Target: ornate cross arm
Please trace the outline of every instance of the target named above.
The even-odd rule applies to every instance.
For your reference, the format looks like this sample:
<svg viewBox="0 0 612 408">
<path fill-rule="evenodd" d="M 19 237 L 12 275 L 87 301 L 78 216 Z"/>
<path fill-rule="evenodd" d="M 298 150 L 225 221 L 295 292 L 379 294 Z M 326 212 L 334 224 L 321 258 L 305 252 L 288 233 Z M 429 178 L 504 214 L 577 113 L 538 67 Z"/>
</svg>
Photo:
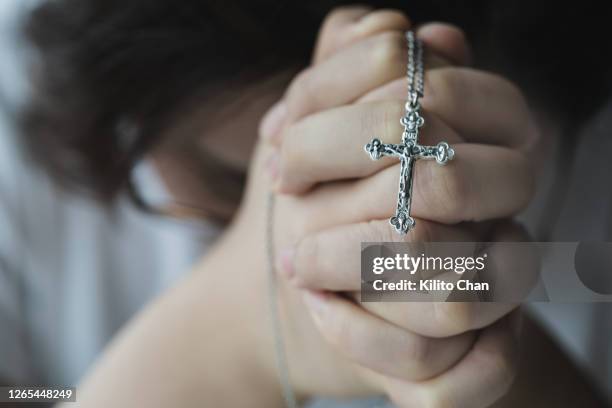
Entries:
<svg viewBox="0 0 612 408">
<path fill-rule="evenodd" d="M 412 146 L 412 155 L 417 158 L 428 159 L 435 159 L 437 163 L 441 165 L 445 165 L 449 161 L 453 159 L 455 153 L 453 148 L 446 142 L 441 142 L 434 146 L 424 146 L 416 144 Z"/>
<path fill-rule="evenodd" d="M 388 144 L 382 143 L 380 139 L 375 138 L 369 143 L 365 145 L 365 150 L 370 156 L 372 160 L 377 160 L 384 156 L 397 157 L 403 156 L 406 150 L 406 146 L 403 144 Z"/>
</svg>

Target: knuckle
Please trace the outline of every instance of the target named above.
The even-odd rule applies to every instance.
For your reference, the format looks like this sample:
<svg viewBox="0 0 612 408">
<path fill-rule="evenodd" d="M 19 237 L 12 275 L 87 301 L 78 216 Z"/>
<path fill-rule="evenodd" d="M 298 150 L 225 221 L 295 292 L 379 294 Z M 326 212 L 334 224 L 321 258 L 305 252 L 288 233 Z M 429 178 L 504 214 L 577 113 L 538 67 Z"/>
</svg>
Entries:
<svg viewBox="0 0 612 408">
<path fill-rule="evenodd" d="M 485 72 L 479 72 L 488 79 L 485 92 L 498 95 L 505 100 L 508 107 L 508 111 L 515 115 L 520 115 L 521 119 L 525 119 L 520 122 L 529 123 L 530 116 L 528 104 L 526 97 L 518 85 L 509 79 L 497 73 Z"/>
<path fill-rule="evenodd" d="M 337 6 L 330 11 L 325 18 L 323 22 L 323 27 L 335 26 L 337 23 L 345 20 L 347 15 L 351 15 L 357 8 L 354 6 Z"/>
<path fill-rule="evenodd" d="M 471 330 L 474 326 L 474 322 L 473 309 L 470 303 L 466 302 L 437 302 L 433 304 L 434 310 L 433 314 L 437 324 L 445 334 L 452 335 L 460 334 Z"/>
<path fill-rule="evenodd" d="M 323 20 L 320 36 L 323 40 L 322 42 L 328 43 L 331 45 L 338 45 L 338 43 L 342 43 L 342 38 L 347 31 L 351 27 L 356 23 L 359 25 L 359 22 L 371 12 L 371 8 L 367 6 L 346 5 L 348 6 L 340 6 L 336 7 L 329 12 Z"/>
<path fill-rule="evenodd" d="M 313 68 L 306 68 L 297 74 L 290 84 L 286 95 L 287 107 L 290 117 L 293 119 L 297 118 L 308 112 L 314 102 L 315 94 L 313 88 Z"/>
<path fill-rule="evenodd" d="M 459 100 L 465 100 L 475 97 L 487 99 L 492 98 L 499 100 L 501 96 L 505 102 L 508 111 L 517 112 L 521 114 L 528 114 L 528 104 L 526 98 L 520 88 L 513 82 L 500 74 L 463 67 L 446 67 L 435 69 L 428 72 L 424 79 L 425 93 L 429 99 L 433 99 L 434 103 L 441 103 Z"/>
<path fill-rule="evenodd" d="M 472 95 L 476 92 L 476 88 L 472 86 L 474 82 L 467 80 L 470 73 L 476 73 L 479 75 L 493 75 L 482 71 L 478 71 L 471 68 L 457 67 L 444 67 L 430 71 L 429 77 L 424 78 L 426 88 L 429 87 L 430 89 L 425 91 L 436 96 L 435 101 L 442 101 L 449 98 L 460 96 L 466 98 Z"/>
<path fill-rule="evenodd" d="M 354 335 L 355 327 L 352 323 L 349 314 L 343 309 L 339 309 L 329 315 L 329 321 L 327 327 L 326 335 L 328 342 L 337 347 L 344 350 L 348 355 L 353 354 L 357 347 L 357 345 L 363 343 L 355 339 L 362 337 Z"/>
<path fill-rule="evenodd" d="M 446 68 L 440 68 L 429 71 L 424 77 L 424 82 L 425 94 L 427 99 L 433 101 L 433 104 L 446 102 L 454 96 L 452 95 L 461 95 L 462 89 L 462 81 L 456 81 L 458 68 Z"/>
<path fill-rule="evenodd" d="M 400 124 L 398 118 L 404 115 L 404 104 L 399 101 L 390 101 L 384 103 L 384 106 L 382 118 L 383 122 L 381 125 L 383 132 L 381 135 L 382 138 L 391 142 L 398 142 L 399 140 L 398 134 L 401 134 Z"/>
<path fill-rule="evenodd" d="M 416 336 L 408 340 L 406 346 L 405 354 L 410 360 L 416 373 L 427 371 L 430 363 L 431 345 L 430 340 L 424 337 Z"/>
<path fill-rule="evenodd" d="M 368 240 L 372 242 L 391 242 L 397 240 L 397 233 L 396 235 L 387 221 L 375 220 L 371 220 L 366 223 L 362 224 L 363 228 L 361 237 L 367 237 Z"/>
<path fill-rule="evenodd" d="M 309 154 L 302 141 L 302 136 L 305 131 L 303 121 L 297 123 L 288 125 L 283 131 L 282 139 L 283 141 L 280 147 L 280 155 L 277 178 L 280 188 L 287 192 L 291 191 L 303 182 L 308 181 L 309 173 L 303 169 L 308 169 Z"/>
<path fill-rule="evenodd" d="M 394 68 L 403 66 L 397 63 L 405 57 L 404 47 L 405 49 L 404 39 L 402 33 L 398 31 L 389 31 L 379 34 L 374 37 L 374 46 L 370 48 L 372 53 L 371 57 L 371 61 L 375 64 L 377 69 L 383 72 L 391 67 Z"/>
<path fill-rule="evenodd" d="M 282 161 L 281 173 L 292 170 L 291 169 L 295 166 L 301 163 L 304 158 L 304 149 L 302 149 L 299 142 L 302 131 L 302 123 L 295 123 L 287 126 L 283 132 L 282 138 L 283 142 L 280 149 L 280 153 Z"/>
<path fill-rule="evenodd" d="M 467 44 L 468 41 L 466 33 L 460 26 L 453 24 L 449 23 L 445 23 L 445 27 L 455 35 L 460 42 Z"/>
<path fill-rule="evenodd" d="M 499 74 L 486 72 L 485 71 L 484 75 L 489 75 L 493 84 L 498 86 L 512 101 L 519 105 L 527 106 L 527 102 L 525 97 L 522 91 L 519 86 L 509 79 Z"/>
<path fill-rule="evenodd" d="M 423 171 L 419 170 L 423 176 L 419 185 L 423 193 L 421 194 L 427 208 L 439 208 L 442 213 L 438 216 L 449 222 L 465 221 L 468 217 L 470 190 L 470 185 L 468 179 L 464 176 L 460 166 L 453 164 L 441 167 L 430 163 L 425 163 Z"/>
<path fill-rule="evenodd" d="M 416 227 L 411 235 L 409 239 L 410 242 L 414 242 L 418 243 L 425 242 L 433 242 L 437 241 L 436 237 L 434 233 L 434 228 L 433 223 L 429 222 L 426 220 L 419 220 Z"/>
<path fill-rule="evenodd" d="M 500 350 L 493 350 L 495 351 L 481 352 L 481 358 L 484 371 L 489 372 L 491 377 L 496 385 L 496 389 L 498 389 L 501 397 L 510 387 L 514 381 L 516 374 L 516 365 L 515 360 L 507 353 Z"/>
<path fill-rule="evenodd" d="M 441 181 L 438 184 L 437 198 L 443 203 L 450 218 L 454 221 L 466 221 L 469 209 L 470 185 L 468 179 L 465 175 L 460 166 L 455 165 L 444 168 L 438 168 L 442 173 Z"/>
<path fill-rule="evenodd" d="M 379 11 L 379 13 L 381 16 L 380 18 L 389 23 L 394 22 L 392 23 L 399 22 L 403 25 L 407 26 L 411 24 L 411 20 L 405 13 L 400 10 L 394 9 L 384 9 Z"/>
<path fill-rule="evenodd" d="M 312 229 L 312 225 L 313 215 L 314 211 L 309 208 L 310 207 L 299 200 L 301 199 L 294 197 L 287 197 L 287 200 L 291 200 L 302 216 L 298 217 L 294 217 L 294 221 L 292 221 L 292 234 L 291 239 L 297 240 L 301 237 L 305 236 L 311 233 Z M 302 277 L 311 270 L 306 272 L 310 265 L 311 264 L 307 262 L 302 268 Z"/>
<path fill-rule="evenodd" d="M 400 123 L 398 119 L 404 114 L 404 106 L 402 102 L 398 101 L 384 101 L 380 102 L 372 102 L 368 103 L 367 109 L 364 109 L 359 117 L 360 125 L 361 128 L 371 130 L 378 138 L 387 143 L 394 143 L 399 142 L 401 131 Z"/>
<path fill-rule="evenodd" d="M 300 287 L 304 287 L 309 286 L 311 280 L 311 276 L 310 272 L 317 268 L 317 264 L 319 248 L 317 236 L 308 235 L 300 240 L 295 253 L 295 274 L 293 279 L 296 285 Z"/>
<path fill-rule="evenodd" d="M 486 98 L 495 96 L 504 103 L 505 109 L 508 115 L 512 115 L 512 123 L 519 124 L 516 131 L 520 132 L 522 141 L 521 146 L 527 150 L 534 148 L 542 137 L 539 129 L 533 116 L 526 96 L 519 86 L 511 80 L 499 74 L 486 72 L 481 72 L 487 79 L 484 93 Z"/>
<path fill-rule="evenodd" d="M 380 27 L 408 27 L 411 25 L 411 21 L 405 13 L 399 10 L 395 9 L 380 9 L 372 13 L 361 21 L 365 24 L 369 24 L 374 25 Z"/>
</svg>

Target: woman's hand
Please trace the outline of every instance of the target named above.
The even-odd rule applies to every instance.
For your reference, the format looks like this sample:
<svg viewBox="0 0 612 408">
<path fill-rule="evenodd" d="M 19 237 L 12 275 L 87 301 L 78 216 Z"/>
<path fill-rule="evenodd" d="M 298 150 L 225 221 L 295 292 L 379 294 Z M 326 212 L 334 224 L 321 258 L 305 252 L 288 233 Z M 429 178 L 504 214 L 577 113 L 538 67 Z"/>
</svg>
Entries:
<svg viewBox="0 0 612 408">
<path fill-rule="evenodd" d="M 305 290 L 304 297 L 324 338 L 352 360 L 378 374 L 364 375 L 378 388 L 384 389 L 400 406 L 486 406 L 499 397 L 510 386 L 515 337 L 508 314 L 516 305 L 465 303 L 413 303 L 368 303 L 360 306 L 334 293 L 351 293 L 359 290 L 359 243 L 366 241 L 472 241 L 522 239 L 521 231 L 511 225 L 486 221 L 512 216 L 528 203 L 533 190 L 527 153 L 538 137 L 524 100 L 517 88 L 502 77 L 459 66 L 468 60 L 468 48 L 459 30 L 443 25 L 426 25 L 416 32 L 428 47 L 425 93 L 422 104 L 427 124 L 421 133 L 421 143 L 434 144 L 443 139 L 453 143 L 457 158 L 444 168 L 429 162 L 417 162 L 412 213 L 419 218 L 416 229 L 406 238 L 396 236 L 386 220 L 394 211 L 399 170 L 394 160 L 369 161 L 362 146 L 375 136 L 389 143 L 398 143 L 401 134 L 400 119 L 405 101 L 405 52 L 403 33 L 409 22 L 398 13 L 344 9 L 332 15 L 324 26 L 314 65 L 296 77 L 282 101 L 262 123 L 262 135 L 278 152 L 271 153 L 268 163 L 277 191 L 299 195 L 279 198 L 277 224 L 282 224 L 278 244 L 287 246 L 278 263 L 291 285 Z M 390 31 L 377 31 L 387 20 Z M 512 271 L 512 263 L 503 266 Z"/>
<path fill-rule="evenodd" d="M 121 332 L 80 387 L 79 406 L 282 406 L 268 315 L 270 298 L 266 281 L 267 261 L 265 257 L 266 197 L 272 186 L 266 167 L 276 176 L 276 188 L 300 195 L 279 195 L 275 217 L 277 247 L 287 249 L 278 261 L 285 278 L 280 281 L 279 295 L 291 382 L 300 396 L 322 395 L 353 396 L 387 393 L 400 406 L 484 406 L 504 392 L 512 376 L 513 326 L 509 306 L 469 304 L 375 304 L 361 305 L 353 300 L 358 286 L 359 242 L 397 239 L 386 220 L 395 205 L 397 167 L 391 160 L 377 168 L 362 151 L 362 144 L 374 134 L 393 142 L 403 96 L 402 77 L 406 60 L 402 34 L 410 22 L 398 12 L 343 9 L 328 20 L 321 36 L 314 66 L 301 76 L 262 127 L 269 143 L 259 145 L 253 161 L 245 199 L 235 220 L 213 250 L 181 283 L 150 305 Z M 449 67 L 466 59 L 467 51 L 459 30 L 438 24 L 419 29 L 419 35 L 434 53 L 428 55 L 429 75 L 423 104 L 428 122 L 423 142 L 444 138 L 456 144 L 457 158 L 443 170 L 418 163 L 414 212 L 421 219 L 407 239 L 477 241 L 489 230 L 501 239 L 517 234 L 513 228 L 492 223 L 455 223 L 464 219 L 481 220 L 510 215 L 521 207 L 530 195 L 527 177 L 517 164 L 522 152 L 513 146 L 528 146 L 531 135 L 525 108 L 516 90 L 498 77 Z M 504 202 L 488 198 L 486 189 L 495 188 L 486 175 L 496 175 L 517 192 L 503 196 Z M 487 107 L 477 103 L 477 95 L 487 97 Z M 456 84 L 457 75 L 470 84 Z M 301 146 L 310 138 L 317 143 Z M 381 199 L 371 200 L 375 192 Z"/>
</svg>

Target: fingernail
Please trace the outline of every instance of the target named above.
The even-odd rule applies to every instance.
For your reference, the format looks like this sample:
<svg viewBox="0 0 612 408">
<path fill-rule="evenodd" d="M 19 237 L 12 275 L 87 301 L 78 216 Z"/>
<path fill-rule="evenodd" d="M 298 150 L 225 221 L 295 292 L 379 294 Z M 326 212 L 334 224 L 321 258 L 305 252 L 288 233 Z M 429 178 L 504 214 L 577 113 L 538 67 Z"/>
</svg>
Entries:
<svg viewBox="0 0 612 408">
<path fill-rule="evenodd" d="M 295 250 L 292 248 L 288 249 L 285 249 L 280 252 L 278 260 L 279 262 L 279 270 L 285 278 L 290 279 L 293 277 L 295 272 L 293 262 L 294 264 Z"/>
<path fill-rule="evenodd" d="M 328 295 L 323 292 L 308 290 L 304 290 L 302 294 L 303 301 L 310 310 L 316 314 L 320 316 L 324 312 L 328 305 L 327 299 Z"/>
<path fill-rule="evenodd" d="M 266 161 L 265 166 L 269 176 L 274 183 L 278 178 L 279 172 L 279 156 L 278 152 L 275 151 L 271 153 L 271 154 Z"/>
<path fill-rule="evenodd" d="M 285 119 L 287 109 L 285 102 L 281 100 L 274 105 L 265 115 L 262 120 L 260 126 L 260 135 L 262 139 L 267 141 L 271 141 L 274 137 L 280 130 L 282 126 Z"/>
</svg>

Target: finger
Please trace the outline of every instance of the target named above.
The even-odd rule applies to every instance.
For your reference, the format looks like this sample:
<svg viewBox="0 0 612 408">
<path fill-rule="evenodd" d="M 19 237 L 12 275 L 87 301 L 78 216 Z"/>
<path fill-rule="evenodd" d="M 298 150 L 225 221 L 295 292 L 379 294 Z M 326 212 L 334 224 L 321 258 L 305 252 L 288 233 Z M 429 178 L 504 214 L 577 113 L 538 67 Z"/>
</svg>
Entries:
<svg viewBox="0 0 612 408">
<path fill-rule="evenodd" d="M 371 7 L 359 6 L 338 7 L 326 17 L 319 35 L 313 56 L 313 65 L 316 65 L 342 49 L 357 42 L 385 31 L 406 31 L 410 25 L 410 21 L 400 12 L 389 10 L 372 11 Z M 259 133 L 264 140 L 275 140 L 280 129 L 289 123 L 287 119 L 287 102 L 282 99 L 271 107 L 261 120 L 259 128 Z"/>
<path fill-rule="evenodd" d="M 522 92 L 513 83 L 498 75 L 468 68 L 451 67 L 429 70 L 425 76 L 425 89 L 421 104 L 424 111 L 434 113 L 463 137 L 470 142 L 502 145 L 527 150 L 536 143 L 539 133 Z M 358 102 L 367 103 L 378 100 L 400 99 L 405 99 L 405 81 L 396 80 L 363 96 Z"/>
<path fill-rule="evenodd" d="M 352 102 L 384 84 L 405 76 L 407 56 L 405 34 L 399 31 L 388 31 L 373 36 L 342 50 L 316 65 L 309 67 L 296 76 L 289 86 L 281 104 L 275 111 L 282 110 L 284 116 L 281 128 L 289 125 L 308 115 Z M 447 66 L 449 62 L 430 52 L 425 53 L 425 62 L 427 66 Z M 265 133 L 266 128 L 270 127 L 261 125 L 262 137 L 273 144 L 278 144 L 282 140 L 279 133 Z M 267 115 L 262 124 L 268 120 Z"/>
<path fill-rule="evenodd" d="M 418 220 L 415 228 L 407 235 L 398 235 L 386 219 L 361 223 L 335 226 L 306 236 L 297 243 L 296 247 L 283 252 L 279 256 L 278 269 L 294 286 L 311 289 L 349 292 L 361 290 L 360 242 L 403 242 L 412 243 L 446 241 L 453 242 L 478 241 L 476 232 L 471 225 L 448 226 L 424 220 Z"/>
<path fill-rule="evenodd" d="M 470 46 L 463 31 L 457 27 L 451 24 L 437 23 L 428 23 L 419 27 L 417 31 L 417 36 L 423 43 L 425 47 L 425 52 L 431 54 L 432 56 L 426 66 L 428 70 L 450 66 L 463 66 L 472 64 L 472 54 Z M 400 83 L 405 81 L 398 80 L 382 86 L 360 98 L 357 102 L 367 102 L 385 100 L 392 100 L 405 97 L 405 84 Z"/>
<path fill-rule="evenodd" d="M 412 302 L 409 307 L 400 302 L 365 302 L 361 305 L 372 313 L 398 326 L 419 334 L 430 337 L 439 337 L 452 336 L 488 326 L 510 312 L 515 309 L 522 293 L 532 288 L 538 275 L 538 263 L 533 259 L 523 259 L 506 246 L 500 243 L 510 240 L 515 242 L 526 239 L 525 232 L 517 225 L 510 222 L 501 222 L 496 225 L 491 239 L 498 242 L 493 244 L 486 250 L 488 263 L 487 270 L 495 270 L 495 279 L 485 274 L 479 275 L 482 281 L 502 280 L 495 282 L 496 287 L 502 287 L 506 284 L 516 285 L 508 280 L 526 283 L 526 288 L 514 288 L 510 301 L 494 302 Z M 520 255 L 525 255 L 525 251 L 521 250 Z"/>
<path fill-rule="evenodd" d="M 347 292 L 360 292 L 361 286 L 360 242 L 475 242 L 482 241 L 484 237 L 501 242 L 520 242 L 528 238 L 522 227 L 510 222 L 498 222 L 494 227 L 492 235 L 487 235 L 493 226 L 489 224 L 465 224 L 451 227 L 420 220 L 408 236 L 400 236 L 393 231 L 385 219 L 366 223 L 338 226 L 308 235 L 299 242 L 294 249 L 282 253 L 278 269 L 290 283 L 301 288 Z M 363 302 L 361 306 L 373 314 L 397 326 L 428 337 L 440 337 L 451 336 L 486 327 L 515 308 L 523 293 L 529 293 L 538 275 L 538 264 L 535 259 L 524 259 L 526 254 L 524 249 L 517 253 L 502 244 L 492 244 L 486 251 L 488 258 L 487 270 L 495 270 L 495 276 L 480 275 L 482 282 L 491 281 L 503 289 L 505 285 L 513 285 L 512 292 L 503 302 L 431 302 L 429 296 L 423 301 L 411 302 L 408 308 L 404 302 Z M 524 287 L 515 287 L 521 281 Z"/>
<path fill-rule="evenodd" d="M 375 137 L 386 143 L 401 143 L 402 128 L 399 119 L 404 113 L 404 103 L 397 100 L 345 106 L 316 114 L 286 129 L 281 148 L 281 167 L 277 184 L 278 191 L 285 193 L 300 193 L 307 190 L 315 183 L 335 180 L 348 179 L 369 176 L 392 164 L 397 163 L 397 159 L 386 157 L 376 161 L 370 160 L 364 150 L 364 146 Z M 421 128 L 420 139 L 421 144 L 435 144 L 443 140 L 452 143 L 462 142 L 461 137 L 434 114 L 425 113 L 424 115 L 426 125 Z M 334 129 L 333 136 L 323 129 Z"/>
<path fill-rule="evenodd" d="M 283 98 L 283 102 L 286 107 L 284 126 L 293 123 L 309 114 L 352 102 L 363 95 L 387 82 L 403 77 L 407 58 L 406 43 L 403 32 L 397 31 L 388 31 L 366 39 L 340 51 L 318 64 L 307 68 L 298 74 L 290 84 Z M 261 136 L 273 143 L 280 143 L 279 134 Z"/>
<path fill-rule="evenodd" d="M 451 62 L 451 65 L 467 65 L 471 64 L 472 60 L 471 50 L 465 34 L 460 28 L 454 25 L 446 23 L 435 22 L 425 24 L 419 27 L 416 33 L 418 38 L 421 40 L 427 49 Z"/>
<path fill-rule="evenodd" d="M 367 35 L 362 35 L 363 41 L 356 41 L 303 71 L 293 80 L 284 96 L 265 116 L 260 125 L 260 133 L 263 139 L 275 144 L 281 143 L 279 130 L 313 113 L 355 101 L 373 90 L 394 79 L 404 77 L 407 58 L 405 35 L 405 30 L 397 31 L 386 30 L 374 31 L 366 29 Z M 426 69 L 443 67 L 453 63 L 443 55 L 454 55 L 457 51 L 451 51 L 449 47 L 456 46 L 456 41 L 449 41 L 444 39 L 457 37 L 456 33 L 448 35 L 449 29 L 438 29 L 441 33 L 441 40 L 434 40 L 435 36 L 429 34 L 428 40 L 433 45 L 431 50 L 426 47 L 424 61 Z M 383 21 L 390 18 L 381 10 L 382 16 L 373 12 L 372 21 Z M 366 16 L 366 23 L 371 20 Z M 376 23 L 377 28 L 383 23 Z"/>
<path fill-rule="evenodd" d="M 511 149 L 494 146 L 471 144 L 458 144 L 454 146 L 455 159 L 445 166 L 441 166 L 432 161 L 420 160 L 414 165 L 411 213 L 414 217 L 447 224 L 452 224 L 464 221 L 480 221 L 511 216 L 524 208 L 530 200 L 534 191 L 533 180 L 529 164 L 523 154 Z M 321 185 L 304 197 L 303 204 L 311 203 L 313 207 L 307 212 L 323 217 L 335 219 L 337 224 L 355 223 L 375 219 L 383 219 L 389 217 L 394 213 L 397 202 L 398 181 L 400 170 L 398 165 L 392 165 L 370 177 L 351 182 L 327 184 Z M 318 225 L 314 222 L 312 228 Z"/>
<path fill-rule="evenodd" d="M 507 392 L 514 380 L 518 350 L 518 335 L 517 324 L 518 316 L 509 316 L 484 329 L 468 354 L 452 368 L 438 376 L 422 382 L 407 382 L 391 378 L 383 380 L 384 385 L 392 401 L 399 407 L 406 408 L 419 407 L 438 407 L 471 408 L 488 407 Z"/>
<path fill-rule="evenodd" d="M 449 368 L 464 356 L 472 345 L 474 338 L 473 333 L 441 339 L 429 339 L 403 330 L 368 313 L 350 301 L 332 293 L 304 291 L 304 301 L 311 313 L 316 326 L 326 340 L 353 361 L 383 375 L 405 380 L 420 381 L 436 375 Z"/>
<path fill-rule="evenodd" d="M 373 10 L 369 7 L 359 6 L 351 6 L 347 7 L 341 7 L 331 12 L 324 22 L 317 41 L 312 63 L 317 64 L 342 49 L 366 38 L 385 31 L 407 31 L 411 25 L 409 18 L 401 11 L 388 9 Z"/>
<path fill-rule="evenodd" d="M 530 166 L 524 155 L 517 151 L 501 147 L 475 144 L 458 144 L 454 147 L 455 159 L 445 166 L 441 166 L 432 161 L 419 160 L 415 165 L 412 198 L 412 213 L 415 217 L 448 224 L 452 224 L 464 221 L 481 221 L 512 216 L 526 207 L 534 193 L 534 184 Z M 357 211 L 362 211 L 366 219 L 381 219 L 389 216 L 394 212 L 397 202 L 397 185 L 400 165 L 394 165 L 368 178 L 356 181 L 352 196 L 337 197 L 341 200 L 349 199 Z M 336 202 L 337 208 L 346 208 L 347 202 Z"/>
<path fill-rule="evenodd" d="M 385 142 L 398 143 L 402 131 L 398 120 L 403 114 L 403 105 L 396 101 L 364 103 L 330 110 L 313 115 L 286 129 L 283 136 L 282 155 L 300 159 L 282 168 L 280 191 L 294 193 L 305 191 L 315 182 L 364 176 L 363 170 L 384 167 L 389 160 L 376 164 L 366 163 L 361 147 L 375 136 Z M 495 75 L 464 69 L 437 69 L 430 72 L 429 78 L 426 82 L 426 95 L 422 102 L 425 112 L 434 115 L 469 142 L 491 144 L 512 147 L 526 152 L 538 137 L 538 132 L 532 120 L 525 101 L 518 90 L 508 82 Z M 340 166 L 336 161 L 339 157 L 328 154 L 335 151 L 343 151 L 341 158 L 345 164 Z M 333 137 L 323 129 L 334 129 Z M 421 129 L 427 133 L 428 124 Z M 382 95 L 374 95 L 369 98 L 378 98 Z M 404 84 L 401 93 L 405 93 Z M 383 95 L 389 95 L 388 89 Z"/>
</svg>

